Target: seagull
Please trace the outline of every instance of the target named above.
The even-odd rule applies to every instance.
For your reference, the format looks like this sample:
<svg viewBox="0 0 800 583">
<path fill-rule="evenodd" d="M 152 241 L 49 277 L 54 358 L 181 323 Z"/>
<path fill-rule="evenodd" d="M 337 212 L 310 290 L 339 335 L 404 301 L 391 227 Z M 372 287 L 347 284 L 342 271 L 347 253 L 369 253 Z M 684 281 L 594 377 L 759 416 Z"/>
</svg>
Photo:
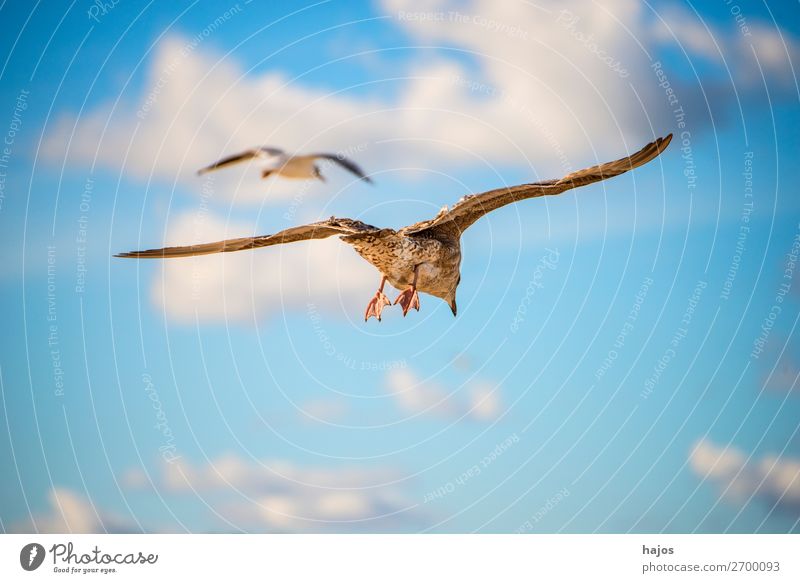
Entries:
<svg viewBox="0 0 800 583">
<path fill-rule="evenodd" d="M 465 230 L 484 215 L 503 206 L 529 198 L 557 195 L 572 189 L 615 177 L 655 159 L 669 144 L 672 138 L 670 134 L 650 143 L 634 154 L 615 161 L 583 169 L 558 179 L 518 185 L 465 196 L 451 208 L 444 207 L 434 218 L 395 230 L 390 228 L 379 228 L 353 219 L 332 217 L 326 220 L 289 228 L 274 234 L 225 240 L 211 243 L 122 253 L 115 257 L 138 258 L 171 258 L 239 251 L 314 239 L 321 239 L 337 235 L 380 272 L 381 278 L 377 292 L 369 302 L 364 316 L 366 322 L 371 316 L 380 321 L 383 308 L 393 304 L 383 291 L 387 282 L 399 290 L 403 290 L 393 303 L 401 306 L 405 317 L 411 308 L 420 310 L 419 291 L 444 300 L 456 317 L 457 312 L 456 291 L 461 279 L 460 271 L 461 253 L 460 238 Z"/>
<path fill-rule="evenodd" d="M 365 182 L 372 183 L 371 179 L 365 175 L 361 168 L 353 162 L 339 154 L 321 153 L 305 155 L 289 155 L 280 149 L 269 147 L 256 147 L 232 156 L 227 157 L 199 170 L 197 175 L 202 175 L 219 169 L 250 160 L 257 159 L 268 161 L 270 165 L 262 170 L 262 178 L 265 179 L 273 175 L 287 178 L 304 179 L 318 179 L 324 182 L 325 179 L 316 163 L 319 160 L 337 164 L 349 171 Z"/>
</svg>

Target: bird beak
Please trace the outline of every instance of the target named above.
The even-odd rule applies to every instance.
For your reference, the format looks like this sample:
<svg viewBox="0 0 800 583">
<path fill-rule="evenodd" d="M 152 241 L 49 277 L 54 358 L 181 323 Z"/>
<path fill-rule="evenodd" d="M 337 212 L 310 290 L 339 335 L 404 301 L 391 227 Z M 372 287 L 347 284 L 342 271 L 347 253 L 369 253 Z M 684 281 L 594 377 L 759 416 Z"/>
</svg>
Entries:
<svg viewBox="0 0 800 583">
<path fill-rule="evenodd" d="M 453 298 L 449 303 L 452 312 L 454 317 L 457 315 L 457 307 L 455 298 Z"/>
</svg>

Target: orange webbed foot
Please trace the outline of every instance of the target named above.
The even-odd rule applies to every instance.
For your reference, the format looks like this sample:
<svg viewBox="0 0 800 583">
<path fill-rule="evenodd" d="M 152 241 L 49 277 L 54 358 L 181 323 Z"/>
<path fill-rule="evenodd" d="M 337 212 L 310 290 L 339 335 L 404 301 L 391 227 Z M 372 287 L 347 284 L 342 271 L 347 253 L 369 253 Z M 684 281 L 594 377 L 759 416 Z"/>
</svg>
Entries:
<svg viewBox="0 0 800 583">
<path fill-rule="evenodd" d="M 384 307 L 392 305 L 389 299 L 383 292 L 379 290 L 368 304 L 365 313 L 365 322 L 371 317 L 376 317 L 378 321 L 381 321 L 381 314 Z"/>
<path fill-rule="evenodd" d="M 419 297 L 416 288 L 412 286 L 401 293 L 396 299 L 394 303 L 395 305 L 399 303 L 403 309 L 404 318 L 412 307 L 413 308 L 419 311 L 420 307 Z"/>
</svg>

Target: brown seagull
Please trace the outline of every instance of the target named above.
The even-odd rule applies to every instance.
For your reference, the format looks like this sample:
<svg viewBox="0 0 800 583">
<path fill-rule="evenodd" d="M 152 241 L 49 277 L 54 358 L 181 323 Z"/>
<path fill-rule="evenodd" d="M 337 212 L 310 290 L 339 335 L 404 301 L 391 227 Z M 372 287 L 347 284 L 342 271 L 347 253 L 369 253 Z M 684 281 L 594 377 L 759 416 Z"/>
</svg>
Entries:
<svg viewBox="0 0 800 583">
<path fill-rule="evenodd" d="M 465 196 L 450 209 L 444 207 L 433 219 L 416 223 L 398 230 L 375 227 L 353 219 L 331 217 L 327 220 L 290 228 L 271 235 L 233 239 L 204 244 L 122 253 L 116 257 L 147 258 L 171 258 L 237 251 L 339 235 L 341 240 L 349 244 L 382 274 L 378 290 L 367 306 L 365 313 L 365 321 L 374 316 L 380 321 L 383 308 L 391 304 L 383 290 L 387 281 L 398 289 L 404 289 L 393 303 L 402 305 L 404 317 L 412 307 L 419 311 L 419 291 L 444 299 L 456 316 L 456 291 L 460 281 L 460 264 L 461 260 L 460 237 L 466 229 L 484 215 L 505 205 L 529 198 L 561 194 L 566 191 L 617 176 L 653 160 L 667 147 L 672 138 L 672 134 L 651 143 L 629 157 L 577 171 L 559 179 L 502 188 L 478 194 Z"/>
</svg>

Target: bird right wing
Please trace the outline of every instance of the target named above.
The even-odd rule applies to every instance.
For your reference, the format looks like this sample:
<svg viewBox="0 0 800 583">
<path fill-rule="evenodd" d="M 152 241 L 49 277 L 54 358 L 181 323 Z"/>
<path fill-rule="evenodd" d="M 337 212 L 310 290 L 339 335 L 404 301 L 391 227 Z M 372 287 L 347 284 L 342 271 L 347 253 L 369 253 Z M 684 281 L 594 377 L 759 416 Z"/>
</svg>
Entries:
<svg viewBox="0 0 800 583">
<path fill-rule="evenodd" d="M 339 165 L 364 181 L 371 184 L 373 182 L 356 163 L 340 155 L 322 153 L 311 155 L 315 158 L 327 160 Z"/>
<path fill-rule="evenodd" d="M 375 227 L 353 219 L 331 217 L 327 220 L 294 227 L 269 235 L 231 239 L 203 244 L 138 251 L 117 254 L 115 257 L 130 258 L 165 258 L 184 257 L 247 250 L 262 247 L 314 239 L 321 239 L 340 234 L 352 234 L 379 230 Z"/>
<path fill-rule="evenodd" d="M 479 194 L 465 196 L 450 209 L 444 209 L 433 219 L 421 222 L 404 229 L 405 234 L 412 234 L 436 228 L 448 229 L 455 226 L 460 233 L 486 214 L 503 206 L 529 198 L 561 194 L 566 191 L 617 176 L 642 165 L 656 158 L 669 144 L 672 138 L 672 134 L 649 143 L 634 154 L 614 161 L 590 167 L 571 173 L 559 179 L 501 188 Z"/>
<path fill-rule="evenodd" d="M 198 170 L 197 174 L 200 175 L 232 165 L 256 158 L 261 158 L 279 156 L 285 156 L 284 151 L 276 148 L 266 147 L 258 147 L 222 159 L 208 166 Z"/>
</svg>

